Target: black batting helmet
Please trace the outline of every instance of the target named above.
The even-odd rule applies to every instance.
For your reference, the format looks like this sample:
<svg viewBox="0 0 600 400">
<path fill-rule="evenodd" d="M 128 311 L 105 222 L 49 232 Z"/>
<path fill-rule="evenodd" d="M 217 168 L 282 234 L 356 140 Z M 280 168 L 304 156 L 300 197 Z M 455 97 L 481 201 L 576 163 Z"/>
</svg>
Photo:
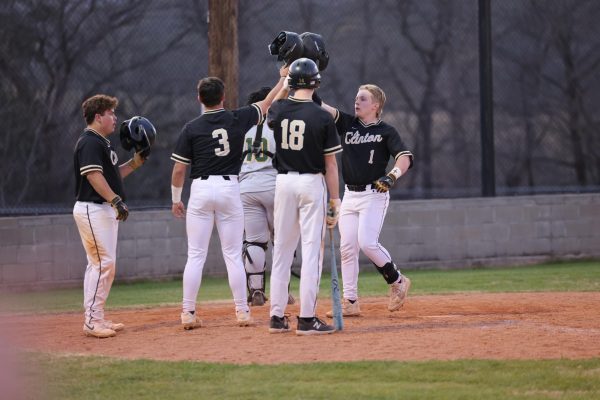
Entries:
<svg viewBox="0 0 600 400">
<path fill-rule="evenodd" d="M 289 68 L 289 86 L 293 89 L 313 89 L 319 87 L 321 80 L 318 67 L 314 61 L 308 58 L 300 58 L 292 63 Z"/>
<path fill-rule="evenodd" d="M 305 32 L 300 35 L 301 40 L 302 39 L 304 51 L 302 57 L 306 57 L 315 61 L 320 71 L 324 71 L 328 65 L 329 59 L 329 55 L 325 49 L 324 42 L 321 35 L 309 32 Z"/>
<path fill-rule="evenodd" d="M 157 133 L 155 128 L 151 122 L 147 118 L 139 116 L 135 116 L 122 122 L 120 129 L 120 140 L 123 148 L 128 151 L 133 149 L 144 157 L 146 157 L 150 154 L 150 150 L 155 141 Z"/>
<path fill-rule="evenodd" d="M 281 31 L 269 46 L 270 54 L 278 56 L 277 60 L 285 62 L 286 66 L 295 60 L 303 56 L 303 45 L 302 40 L 298 34 L 293 32 Z"/>
</svg>

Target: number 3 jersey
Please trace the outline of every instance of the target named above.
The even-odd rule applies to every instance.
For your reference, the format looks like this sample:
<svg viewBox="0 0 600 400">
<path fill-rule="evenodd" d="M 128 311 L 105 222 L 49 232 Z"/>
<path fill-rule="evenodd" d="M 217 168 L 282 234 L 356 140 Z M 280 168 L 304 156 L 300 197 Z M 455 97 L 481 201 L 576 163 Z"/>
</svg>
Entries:
<svg viewBox="0 0 600 400">
<path fill-rule="evenodd" d="M 272 104 L 268 114 L 268 124 L 273 130 L 276 143 L 276 153 L 274 161 L 274 165 L 279 173 L 286 173 L 292 171 L 303 173 L 325 173 L 324 155 L 334 154 L 342 151 L 334 121 L 330 114 L 311 100 L 302 100 L 291 97 L 277 101 Z"/>
<path fill-rule="evenodd" d="M 273 132 L 266 124 L 262 124 L 261 138 L 262 137 L 260 148 L 261 152 L 257 155 L 251 152 L 247 153 L 243 160 L 240 173 L 240 192 L 245 193 L 271 191 L 275 189 L 275 181 L 277 172 L 273 166 L 272 158 L 268 154 L 275 154 L 275 142 Z M 257 126 L 253 126 L 245 135 L 244 152 L 251 149 L 257 133 Z"/>
<path fill-rule="evenodd" d="M 175 150 L 171 155 L 171 159 L 182 164 L 191 165 L 190 179 L 194 179 L 207 175 L 238 175 L 242 164 L 242 155 L 245 134 L 252 126 L 262 122 L 262 113 L 258 105 L 253 104 L 231 111 L 223 109 L 207 111 L 185 125 L 180 134 Z"/>
<path fill-rule="evenodd" d="M 357 117 L 337 110 L 335 121 L 337 129 L 341 139 L 343 149 L 342 164 L 342 175 L 345 183 L 351 185 L 365 185 L 370 184 L 386 174 L 386 169 L 390 156 L 396 160 L 403 155 L 410 155 L 411 163 L 409 169 L 412 165 L 413 154 L 407 149 L 395 128 L 380 120 L 370 124 L 365 124 Z"/>
</svg>

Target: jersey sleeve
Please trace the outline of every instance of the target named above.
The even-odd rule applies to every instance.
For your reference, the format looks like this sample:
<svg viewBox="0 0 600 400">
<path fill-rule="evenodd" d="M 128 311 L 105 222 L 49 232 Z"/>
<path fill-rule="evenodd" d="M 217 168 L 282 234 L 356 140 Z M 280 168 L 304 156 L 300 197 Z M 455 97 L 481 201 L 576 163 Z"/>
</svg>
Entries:
<svg viewBox="0 0 600 400">
<path fill-rule="evenodd" d="M 171 160 L 182 164 L 189 165 L 191 164 L 192 156 L 192 145 L 188 131 L 187 126 L 182 129 L 179 138 L 174 151 L 171 156 Z"/>
<path fill-rule="evenodd" d="M 400 136 L 394 128 L 390 128 L 387 143 L 389 153 L 393 156 L 395 160 L 404 155 L 409 156 L 410 161 L 409 170 L 413 165 L 413 155 L 407 148 L 404 144 Z"/>
<path fill-rule="evenodd" d="M 252 126 L 257 125 L 263 122 L 263 117 L 262 112 L 260 108 L 256 102 L 252 104 L 235 110 L 235 113 L 241 124 L 242 129 L 245 132 L 251 128 Z"/>
<path fill-rule="evenodd" d="M 91 172 L 96 171 L 103 173 L 103 156 L 106 148 L 98 140 L 88 139 L 83 142 L 79 151 L 79 155 L 78 159 L 79 163 L 79 170 L 81 175 L 85 175 Z"/>
<path fill-rule="evenodd" d="M 342 148 L 340 142 L 340 138 L 337 131 L 335 123 L 332 117 L 328 114 L 326 114 L 327 119 L 325 140 L 324 149 L 323 151 L 324 155 L 329 155 L 338 153 L 342 151 Z"/>
<path fill-rule="evenodd" d="M 270 107 L 268 111 L 267 118 L 267 126 L 273 130 L 275 129 L 274 122 L 277 118 L 278 116 L 278 112 L 282 100 L 278 100 L 274 102 L 273 102 Z"/>
<path fill-rule="evenodd" d="M 355 116 L 348 114 L 336 109 L 336 114 L 334 118 L 335 124 L 339 135 L 341 136 L 345 134 L 351 126 Z"/>
</svg>

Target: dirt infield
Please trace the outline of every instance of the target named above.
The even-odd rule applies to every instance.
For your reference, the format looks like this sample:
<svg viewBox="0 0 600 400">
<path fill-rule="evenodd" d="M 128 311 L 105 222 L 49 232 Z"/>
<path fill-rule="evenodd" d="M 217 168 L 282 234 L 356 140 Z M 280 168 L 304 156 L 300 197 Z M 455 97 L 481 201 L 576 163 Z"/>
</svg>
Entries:
<svg viewBox="0 0 600 400">
<path fill-rule="evenodd" d="M 15 316 L 5 319 L 3 324 L 27 328 L 19 333 L 19 347 L 44 352 L 111 356 L 131 359 L 188 360 L 242 364 L 253 363 L 297 363 L 322 361 L 388 360 L 523 359 L 586 358 L 600 357 L 600 293 L 540 293 L 464 294 L 410 297 L 401 312 L 387 312 L 385 298 L 361 298 L 362 317 L 345 318 L 345 331 L 318 337 L 298 337 L 294 333 L 268 334 L 268 306 L 252 308 L 256 324 L 251 327 L 237 327 L 232 302 L 201 303 L 198 312 L 206 326 L 192 331 L 184 331 L 179 324 L 179 308 L 171 307 L 109 311 L 108 315 L 112 320 L 125 323 L 127 327 L 114 338 L 104 339 L 86 338 L 82 332 L 82 317 L 81 313 Z M 288 307 L 294 329 L 298 305 Z M 321 301 L 318 311 L 323 317 L 328 309 L 329 302 Z"/>
</svg>

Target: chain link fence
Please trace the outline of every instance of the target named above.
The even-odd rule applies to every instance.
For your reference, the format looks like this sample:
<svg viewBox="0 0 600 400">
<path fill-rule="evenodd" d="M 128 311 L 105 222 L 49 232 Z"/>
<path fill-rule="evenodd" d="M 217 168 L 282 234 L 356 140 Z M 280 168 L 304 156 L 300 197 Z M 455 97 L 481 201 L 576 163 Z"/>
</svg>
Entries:
<svg viewBox="0 0 600 400">
<path fill-rule="evenodd" d="M 139 114 L 148 117 L 158 129 L 157 141 L 147 165 L 124 181 L 130 208 L 170 207 L 171 156 L 181 126 L 201 112 L 195 95 L 197 81 L 208 73 L 208 0 L 157 1 L 17 0 L 0 4 L 0 74 L 0 117 L 3 121 L 0 145 L 0 215 L 70 212 L 74 199 L 73 146 L 84 125 L 79 105 L 86 98 L 98 92 L 118 96 L 120 121 Z M 397 0 L 364 1 L 358 0 L 301 0 L 290 2 L 263 0 L 239 2 L 239 96 L 241 104 L 252 90 L 276 82 L 279 68 L 266 47 L 279 31 L 315 32 L 324 36 L 331 62 L 322 75 L 321 97 L 329 104 L 351 113 L 358 85 L 371 82 L 383 88 L 388 98 L 382 118 L 396 127 L 415 155 L 415 166 L 391 191 L 395 199 L 465 197 L 481 195 L 477 1 Z M 593 111 L 600 107 L 600 75 L 596 73 L 600 58 L 600 3 L 593 0 L 508 0 L 492 3 L 496 175 L 497 195 L 600 191 L 600 153 L 599 116 Z M 121 161 L 131 156 L 119 150 Z M 118 148 L 118 134 L 110 138 Z"/>
</svg>

